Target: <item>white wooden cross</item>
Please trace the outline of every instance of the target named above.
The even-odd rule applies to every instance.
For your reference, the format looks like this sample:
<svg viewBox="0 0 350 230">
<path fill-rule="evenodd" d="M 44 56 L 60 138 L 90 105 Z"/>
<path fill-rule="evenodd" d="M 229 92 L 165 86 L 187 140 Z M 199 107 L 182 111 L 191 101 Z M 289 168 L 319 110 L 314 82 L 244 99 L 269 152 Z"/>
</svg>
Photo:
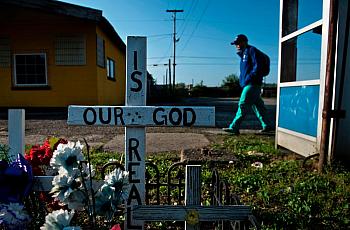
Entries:
<svg viewBox="0 0 350 230">
<path fill-rule="evenodd" d="M 108 125 L 125 126 L 125 156 L 126 168 L 129 172 L 129 196 L 127 200 L 127 214 L 124 229 L 144 229 L 144 221 L 168 220 L 186 220 L 189 210 L 194 211 L 198 214 L 199 221 L 208 220 L 246 220 L 251 213 L 249 207 L 243 206 L 200 206 L 200 167 L 196 166 L 186 168 L 186 191 L 185 206 L 158 206 L 154 205 L 150 206 L 145 206 L 145 161 L 146 145 L 145 141 L 146 137 L 145 126 L 215 126 L 215 107 L 174 107 L 146 106 L 146 84 L 147 80 L 146 61 L 146 37 L 128 37 L 127 42 L 127 74 L 126 97 L 126 106 L 69 106 L 68 113 L 68 125 Z M 34 188 L 40 190 L 50 190 L 52 177 L 40 177 L 40 184 Z M 24 144 L 24 120 L 19 119 L 22 125 L 18 130 L 23 130 L 22 139 L 20 138 Z M 200 225 L 189 225 L 187 222 L 186 229 L 198 229 Z M 10 129 L 8 133 L 12 133 Z"/>
<path fill-rule="evenodd" d="M 21 154 L 24 155 L 25 147 L 25 110 L 23 109 L 9 109 L 8 114 L 8 143 L 10 148 L 9 151 L 9 155 L 12 159 L 16 159 L 17 154 Z"/>
<path fill-rule="evenodd" d="M 135 205 L 145 206 L 145 161 L 146 145 L 145 141 L 146 137 L 145 126 L 215 126 L 215 107 L 178 107 L 146 106 L 147 72 L 146 65 L 146 58 L 147 54 L 146 47 L 146 37 L 127 37 L 127 63 L 126 96 L 126 106 L 69 106 L 68 113 L 68 125 L 108 125 L 125 126 L 125 156 L 126 168 L 129 172 L 129 196 L 127 200 L 127 212 L 125 229 L 144 229 L 143 220 L 137 220 L 133 218 L 132 210 Z"/>
</svg>

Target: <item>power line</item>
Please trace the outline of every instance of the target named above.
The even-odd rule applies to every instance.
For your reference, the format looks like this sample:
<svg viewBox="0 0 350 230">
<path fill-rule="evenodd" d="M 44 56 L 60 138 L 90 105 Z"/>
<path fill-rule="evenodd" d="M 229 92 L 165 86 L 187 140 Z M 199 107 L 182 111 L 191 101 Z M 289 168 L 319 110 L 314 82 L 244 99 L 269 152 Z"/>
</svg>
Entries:
<svg viewBox="0 0 350 230">
<path fill-rule="evenodd" d="M 112 22 L 157 22 L 172 21 L 169 19 L 112 19 L 108 21 Z"/>
<path fill-rule="evenodd" d="M 177 56 L 177 58 L 182 58 L 197 59 L 233 59 L 233 57 L 223 57 L 207 56 Z M 148 59 L 155 59 L 162 58 L 166 58 L 166 56 L 162 56 L 164 57 L 148 57 Z"/>
<path fill-rule="evenodd" d="M 219 63 L 207 62 L 209 63 L 201 62 L 197 63 L 187 62 L 180 63 L 182 62 L 178 63 L 175 64 L 177 65 L 199 65 L 216 66 L 220 65 L 224 66 L 227 65 L 238 66 L 241 64 L 239 63 Z M 314 62 L 316 63 L 310 62 L 307 62 L 303 63 L 299 63 L 299 65 L 317 65 L 320 63 Z M 154 64 L 148 64 L 148 66 L 157 67 L 165 65 L 168 65 L 166 64 L 152 63 Z M 276 62 L 271 62 L 270 65 L 275 66 L 279 63 Z"/>
<path fill-rule="evenodd" d="M 208 8 L 210 1 L 211 0 L 208 0 L 208 1 L 201 15 L 199 20 L 196 25 L 189 38 L 186 42 L 184 46 L 181 51 L 183 51 L 184 50 L 191 39 L 194 33 L 197 29 L 205 13 Z"/>
<path fill-rule="evenodd" d="M 178 63 L 175 65 L 205 65 L 209 66 L 224 65 L 233 65 L 231 66 L 239 65 L 239 63 L 235 64 L 236 63 Z M 160 67 L 168 65 L 164 63 L 162 64 L 148 64 L 148 66 L 153 67 Z"/>
<path fill-rule="evenodd" d="M 166 36 L 167 37 L 173 34 L 169 33 L 167 34 L 159 34 L 147 35 L 147 38 L 152 37 L 161 37 Z"/>
<path fill-rule="evenodd" d="M 185 16 L 184 21 L 185 21 L 182 25 L 182 31 L 179 37 L 181 38 L 188 24 L 189 20 L 187 20 L 189 16 L 195 9 L 198 4 L 199 0 L 195 0 L 197 1 L 192 1 L 192 3 L 189 9 L 187 14 Z"/>
</svg>

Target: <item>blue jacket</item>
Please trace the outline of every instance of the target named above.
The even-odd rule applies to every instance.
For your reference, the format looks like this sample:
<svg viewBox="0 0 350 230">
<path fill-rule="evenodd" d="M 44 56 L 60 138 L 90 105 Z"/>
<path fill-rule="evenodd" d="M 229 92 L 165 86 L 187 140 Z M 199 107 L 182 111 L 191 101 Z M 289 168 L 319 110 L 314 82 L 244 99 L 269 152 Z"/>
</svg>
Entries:
<svg viewBox="0 0 350 230">
<path fill-rule="evenodd" d="M 240 81 L 240 85 L 243 89 L 246 85 L 256 85 L 261 86 L 263 81 L 263 75 L 262 77 L 259 73 L 261 68 L 261 63 L 263 63 L 261 55 L 259 55 L 259 50 L 253 46 L 248 45 L 243 51 L 236 53 L 241 57 L 240 66 L 240 75 L 239 79 Z"/>
</svg>

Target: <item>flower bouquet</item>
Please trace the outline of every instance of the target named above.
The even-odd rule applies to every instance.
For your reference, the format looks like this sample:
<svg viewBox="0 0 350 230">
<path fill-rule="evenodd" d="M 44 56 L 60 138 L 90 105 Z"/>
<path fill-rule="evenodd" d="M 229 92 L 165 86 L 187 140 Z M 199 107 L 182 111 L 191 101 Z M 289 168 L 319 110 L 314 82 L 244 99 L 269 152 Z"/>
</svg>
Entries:
<svg viewBox="0 0 350 230">
<path fill-rule="evenodd" d="M 68 142 L 65 144 L 60 143 L 54 152 L 49 165 L 59 173 L 53 178 L 52 187 L 50 194 L 67 208 L 71 211 L 61 209 L 46 216 L 45 223 L 40 229 L 62 229 L 73 228 L 70 225 L 75 213 L 84 211 L 88 217 L 89 227 L 93 229 L 98 228 L 97 219 L 101 219 L 116 230 L 117 226 L 113 220 L 127 196 L 127 191 L 128 181 L 127 179 L 128 173 L 118 168 L 106 175 L 105 180 L 99 183 L 93 180 L 94 170 L 90 163 L 89 151 L 87 143 L 87 154 L 88 160 L 86 161 L 82 151 L 84 146 L 77 142 Z M 54 228 L 51 226 L 61 226 Z M 79 229 L 79 227 L 74 227 L 74 229 Z"/>
</svg>

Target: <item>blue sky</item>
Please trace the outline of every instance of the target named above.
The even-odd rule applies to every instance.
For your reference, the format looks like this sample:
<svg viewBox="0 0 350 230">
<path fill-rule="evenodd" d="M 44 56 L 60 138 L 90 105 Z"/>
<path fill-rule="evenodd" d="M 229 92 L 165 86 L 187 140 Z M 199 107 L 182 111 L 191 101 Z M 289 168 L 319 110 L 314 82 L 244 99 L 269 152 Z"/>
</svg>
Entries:
<svg viewBox="0 0 350 230">
<path fill-rule="evenodd" d="M 177 13 L 177 38 L 181 39 L 177 42 L 176 57 L 176 82 L 192 83 L 197 84 L 201 82 L 209 86 L 217 86 L 221 84 L 223 79 L 230 74 L 239 74 L 239 59 L 234 48 L 230 43 L 237 34 L 242 33 L 247 35 L 250 43 L 269 55 L 271 60 L 271 74 L 266 78 L 266 82 L 277 82 L 278 35 L 279 27 L 279 0 L 244 0 L 141 0 L 64 0 L 67 2 L 102 10 L 104 15 L 111 23 L 125 43 L 127 36 L 147 36 L 147 57 L 148 69 L 159 85 L 163 83 L 167 66 L 164 66 L 173 55 L 172 41 L 173 25 L 172 13 L 166 13 L 166 9 L 184 9 L 183 13 Z M 161 64 L 156 67 L 152 64 Z"/>
</svg>

